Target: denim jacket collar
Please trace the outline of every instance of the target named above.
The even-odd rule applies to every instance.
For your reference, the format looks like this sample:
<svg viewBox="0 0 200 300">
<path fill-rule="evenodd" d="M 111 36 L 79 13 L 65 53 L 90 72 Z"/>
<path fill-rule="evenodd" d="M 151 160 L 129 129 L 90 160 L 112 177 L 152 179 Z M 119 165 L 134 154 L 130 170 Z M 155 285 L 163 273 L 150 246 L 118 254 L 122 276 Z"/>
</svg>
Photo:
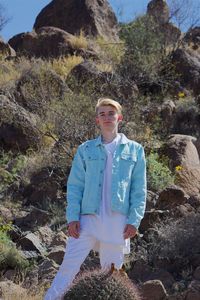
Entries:
<svg viewBox="0 0 200 300">
<path fill-rule="evenodd" d="M 129 139 L 122 133 L 120 133 L 121 139 L 120 144 L 127 144 L 129 141 Z M 98 146 L 103 144 L 102 141 L 102 137 L 100 134 L 96 140 L 95 145 L 96 146 Z"/>
</svg>

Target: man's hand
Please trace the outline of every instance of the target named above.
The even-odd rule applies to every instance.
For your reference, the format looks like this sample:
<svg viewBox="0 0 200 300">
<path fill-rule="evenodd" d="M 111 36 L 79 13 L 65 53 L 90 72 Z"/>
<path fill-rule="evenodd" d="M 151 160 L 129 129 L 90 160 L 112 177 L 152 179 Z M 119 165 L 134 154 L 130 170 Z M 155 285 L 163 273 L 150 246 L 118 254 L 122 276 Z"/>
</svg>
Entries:
<svg viewBox="0 0 200 300">
<path fill-rule="evenodd" d="M 78 221 L 73 221 L 69 223 L 68 226 L 68 232 L 69 236 L 76 238 L 79 238 L 80 232 L 80 222 Z"/>
<path fill-rule="evenodd" d="M 137 230 L 133 225 L 129 224 L 128 223 L 125 227 L 124 232 L 124 239 L 131 238 L 135 236 L 136 236 L 137 232 Z"/>
</svg>

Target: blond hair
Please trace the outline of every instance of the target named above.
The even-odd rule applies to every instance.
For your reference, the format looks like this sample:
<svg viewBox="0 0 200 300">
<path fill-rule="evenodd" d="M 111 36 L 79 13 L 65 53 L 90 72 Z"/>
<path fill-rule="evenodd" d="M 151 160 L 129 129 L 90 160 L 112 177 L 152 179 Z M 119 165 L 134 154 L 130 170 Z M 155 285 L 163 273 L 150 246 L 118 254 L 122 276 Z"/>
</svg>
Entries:
<svg viewBox="0 0 200 300">
<path fill-rule="evenodd" d="M 96 105 L 95 109 L 96 115 L 98 112 L 98 108 L 102 106 L 110 106 L 108 105 L 115 107 L 113 108 L 117 108 L 116 109 L 119 114 L 122 114 L 122 106 L 116 101 L 109 98 L 99 98 Z"/>
</svg>

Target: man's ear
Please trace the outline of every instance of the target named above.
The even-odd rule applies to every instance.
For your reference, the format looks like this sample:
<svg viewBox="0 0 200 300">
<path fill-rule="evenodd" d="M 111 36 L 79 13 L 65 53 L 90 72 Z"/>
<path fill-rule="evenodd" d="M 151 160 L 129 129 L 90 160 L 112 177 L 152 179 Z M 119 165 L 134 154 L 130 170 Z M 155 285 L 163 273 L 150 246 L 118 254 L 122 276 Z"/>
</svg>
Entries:
<svg viewBox="0 0 200 300">
<path fill-rule="evenodd" d="M 96 126 L 97 125 L 99 124 L 99 120 L 98 117 L 95 117 Z"/>
<path fill-rule="evenodd" d="M 118 117 L 118 121 L 121 122 L 123 120 L 123 116 L 120 114 Z"/>
</svg>

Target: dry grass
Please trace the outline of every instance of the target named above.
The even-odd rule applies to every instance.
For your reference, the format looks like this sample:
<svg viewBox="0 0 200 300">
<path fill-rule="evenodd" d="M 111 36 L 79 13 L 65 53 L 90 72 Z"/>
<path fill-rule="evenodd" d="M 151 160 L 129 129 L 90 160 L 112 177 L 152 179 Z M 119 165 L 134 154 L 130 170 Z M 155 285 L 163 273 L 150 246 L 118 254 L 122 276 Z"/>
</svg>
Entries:
<svg viewBox="0 0 200 300">
<path fill-rule="evenodd" d="M 3 300 L 42 300 L 44 296 L 44 289 L 42 289 L 35 295 L 30 294 L 28 290 L 23 289 L 20 285 L 15 285 L 14 288 L 8 289 L 3 290 Z"/>
<path fill-rule="evenodd" d="M 88 49 L 88 42 L 85 36 L 83 31 L 81 30 L 79 35 L 75 35 L 71 38 L 70 43 L 73 49 Z"/>
<path fill-rule="evenodd" d="M 98 36 L 93 42 L 94 46 L 99 54 L 100 57 L 102 61 L 102 63 L 106 63 L 112 65 L 112 67 L 116 66 L 116 65 L 120 64 L 125 52 L 125 46 L 123 41 L 120 41 L 116 43 L 109 43 L 109 42 L 104 40 L 103 37 Z"/>
<path fill-rule="evenodd" d="M 52 68 L 55 72 L 61 76 L 66 78 L 67 76 L 74 67 L 82 62 L 83 62 L 83 58 L 80 56 L 72 55 L 74 56 L 69 56 L 56 59 L 55 59 L 51 62 L 50 63 Z"/>
</svg>

